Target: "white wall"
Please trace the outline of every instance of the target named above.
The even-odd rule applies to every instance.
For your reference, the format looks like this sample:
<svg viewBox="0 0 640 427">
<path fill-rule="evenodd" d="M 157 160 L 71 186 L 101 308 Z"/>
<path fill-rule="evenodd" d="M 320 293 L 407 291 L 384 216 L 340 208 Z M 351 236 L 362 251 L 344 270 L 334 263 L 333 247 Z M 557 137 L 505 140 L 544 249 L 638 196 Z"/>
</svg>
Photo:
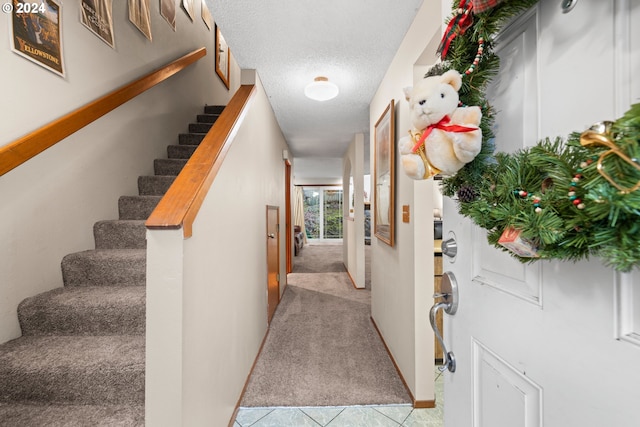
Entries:
<svg viewBox="0 0 640 427">
<path fill-rule="evenodd" d="M 228 424 L 267 329 L 266 205 L 280 206 L 280 264 L 281 288 L 286 282 L 285 170 L 281 151 L 288 148 L 259 79 L 247 114 L 193 225 L 193 236 L 185 240 L 172 238 L 172 230 L 148 230 L 147 356 L 146 425 L 220 426 Z M 243 72 L 243 77 L 249 79 L 248 72 Z M 168 325 L 165 318 L 173 319 Z"/>
<path fill-rule="evenodd" d="M 343 188 L 344 200 L 343 240 L 344 262 L 348 272 L 357 288 L 365 288 L 364 224 L 364 134 L 356 134 L 345 155 L 344 162 Z M 354 213 L 351 217 L 349 211 L 351 194 L 349 193 L 350 181 L 353 176 Z"/>
<path fill-rule="evenodd" d="M 380 241 L 372 234 L 371 270 L 372 288 L 372 315 L 416 401 L 434 400 L 433 369 L 434 364 L 433 345 L 433 334 L 428 323 L 428 311 L 433 302 L 432 296 L 433 290 L 433 226 L 432 222 L 433 184 L 432 180 L 415 183 L 404 174 L 396 153 L 395 218 L 396 244 L 391 247 Z M 374 159 L 374 125 L 391 100 L 395 100 L 396 110 L 396 141 L 410 130 L 408 106 L 402 88 L 413 85 L 415 68 L 424 62 L 423 56 L 434 35 L 439 34 L 441 21 L 440 1 L 425 0 L 403 41 L 370 105 L 370 145 L 371 149 L 370 158 Z M 411 219 L 409 223 L 402 222 L 402 205 L 410 205 Z M 373 196 L 371 211 L 375 212 Z"/>
<path fill-rule="evenodd" d="M 180 8 L 177 12 L 177 31 L 173 31 L 159 14 L 159 1 L 151 2 L 153 42 L 149 42 L 128 20 L 127 2 L 117 0 L 113 5 L 114 28 L 116 49 L 112 49 L 79 23 L 79 2 L 64 2 L 62 10 L 64 60 L 67 74 L 64 79 L 12 52 L 9 47 L 9 15 L 0 16 L 0 78 L 4 82 L 0 99 L 0 146 L 5 145 L 47 123 L 197 48 L 206 47 L 208 54 L 198 62 L 15 169 L 0 177 L 0 219 L 0 240 L 3 250 L 0 259 L 0 343 L 20 335 L 15 306 L 24 298 L 62 285 L 60 263 L 63 256 L 72 252 L 93 248 L 92 226 L 96 220 L 117 218 L 117 201 L 119 196 L 137 194 L 137 176 L 152 173 L 153 158 L 166 157 L 166 146 L 177 142 L 177 134 L 187 130 L 187 125 L 206 104 L 225 104 L 239 83 L 239 69 L 232 60 L 232 90 L 228 91 L 214 73 L 214 34 L 205 27 L 198 9 L 193 23 Z"/>
<path fill-rule="evenodd" d="M 303 186 L 309 186 L 342 185 L 342 181 L 341 177 L 343 173 L 343 158 L 313 158 L 295 157 L 293 163 L 294 185 Z"/>
</svg>

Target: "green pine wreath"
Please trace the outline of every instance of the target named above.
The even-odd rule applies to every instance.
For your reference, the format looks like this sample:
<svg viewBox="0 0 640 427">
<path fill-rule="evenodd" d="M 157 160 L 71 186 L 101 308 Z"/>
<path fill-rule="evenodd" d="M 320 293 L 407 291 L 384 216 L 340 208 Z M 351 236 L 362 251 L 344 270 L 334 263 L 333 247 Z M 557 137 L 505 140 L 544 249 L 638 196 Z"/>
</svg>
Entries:
<svg viewBox="0 0 640 427">
<path fill-rule="evenodd" d="M 511 153 L 494 152 L 492 128 L 495 114 L 485 97 L 486 86 L 499 70 L 499 57 L 493 53 L 494 37 L 508 21 L 536 4 L 539 0 L 505 0 L 489 10 L 474 15 L 472 24 L 454 37 L 442 62 L 429 71 L 428 75 L 440 74 L 449 69 L 455 69 L 463 73 L 463 85 L 459 92 L 462 104 L 480 106 L 483 114 L 481 125 L 483 136 L 482 149 L 477 157 L 454 175 L 443 179 L 442 191 L 445 196 L 456 198 L 459 212 L 487 231 L 488 242 L 501 250 L 510 251 L 498 242 L 506 229 L 518 230 L 520 238 L 536 250 L 537 257 L 522 256 L 514 252 L 509 253 L 524 263 L 541 259 L 578 260 L 594 256 L 600 257 L 605 264 L 625 273 L 640 265 L 640 189 L 640 135 L 640 104 L 636 104 L 622 117 L 610 124 L 604 124 L 587 132 L 574 132 L 567 138 L 544 139 L 534 146 Z M 461 15 L 461 6 L 468 6 L 467 0 L 454 1 L 452 19 Z M 589 134 L 596 142 L 585 142 Z"/>
</svg>

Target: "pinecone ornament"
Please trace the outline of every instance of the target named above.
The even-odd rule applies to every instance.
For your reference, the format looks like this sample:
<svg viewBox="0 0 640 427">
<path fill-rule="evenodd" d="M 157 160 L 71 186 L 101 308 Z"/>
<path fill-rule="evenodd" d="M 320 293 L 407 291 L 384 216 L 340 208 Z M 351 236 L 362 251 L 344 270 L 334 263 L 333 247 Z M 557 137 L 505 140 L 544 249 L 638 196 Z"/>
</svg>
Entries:
<svg viewBox="0 0 640 427">
<path fill-rule="evenodd" d="M 457 192 L 458 200 L 465 203 L 472 202 L 479 196 L 478 192 L 473 186 L 469 185 L 462 185 Z"/>
</svg>

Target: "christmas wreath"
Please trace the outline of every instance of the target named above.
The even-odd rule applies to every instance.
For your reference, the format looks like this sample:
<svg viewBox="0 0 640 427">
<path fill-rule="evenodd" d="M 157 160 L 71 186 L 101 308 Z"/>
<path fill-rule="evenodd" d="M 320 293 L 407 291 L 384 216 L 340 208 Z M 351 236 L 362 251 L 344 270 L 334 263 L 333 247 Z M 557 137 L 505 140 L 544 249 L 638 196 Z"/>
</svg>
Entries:
<svg viewBox="0 0 640 427">
<path fill-rule="evenodd" d="M 451 68 L 464 73 L 463 84 L 459 92 L 461 104 L 481 106 L 482 112 L 481 128 L 483 136 L 481 152 L 453 176 L 443 179 L 442 191 L 445 196 L 457 198 L 459 212 L 487 231 L 489 243 L 510 253 L 522 262 L 530 262 L 541 259 L 578 260 L 597 255 L 607 265 L 625 273 L 640 265 L 640 162 L 640 104 L 633 105 L 628 112 L 614 122 L 598 123 L 586 131 L 573 133 L 566 138 L 546 138 L 534 146 L 512 153 L 494 152 L 492 127 L 496 115 L 485 98 L 485 90 L 490 80 L 498 72 L 499 58 L 493 52 L 493 37 L 506 22 L 536 4 L 538 0 L 454 0 L 453 13 L 439 48 L 442 62 L 430 70 L 427 76 L 441 74 Z"/>
</svg>

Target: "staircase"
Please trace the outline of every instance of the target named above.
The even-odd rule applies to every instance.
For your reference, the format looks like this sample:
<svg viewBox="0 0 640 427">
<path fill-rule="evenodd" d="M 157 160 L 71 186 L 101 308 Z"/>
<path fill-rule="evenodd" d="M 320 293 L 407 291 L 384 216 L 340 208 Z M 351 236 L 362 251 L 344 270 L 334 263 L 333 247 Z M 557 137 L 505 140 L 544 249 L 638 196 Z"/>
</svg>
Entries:
<svg viewBox="0 0 640 427">
<path fill-rule="evenodd" d="M 26 299 L 18 306 L 18 315 L 23 335 L 0 346 L 0 426 L 144 426 L 145 366 L 146 220 L 219 115 L 223 106 L 206 106 L 196 123 L 189 123 L 189 133 L 179 135 L 179 144 L 167 146 L 168 158 L 154 160 L 154 176 L 139 176 L 138 181 L 139 195 L 119 197 L 119 219 L 99 221 L 94 226 L 95 249 L 65 255 L 61 264 L 64 286 Z"/>
</svg>

